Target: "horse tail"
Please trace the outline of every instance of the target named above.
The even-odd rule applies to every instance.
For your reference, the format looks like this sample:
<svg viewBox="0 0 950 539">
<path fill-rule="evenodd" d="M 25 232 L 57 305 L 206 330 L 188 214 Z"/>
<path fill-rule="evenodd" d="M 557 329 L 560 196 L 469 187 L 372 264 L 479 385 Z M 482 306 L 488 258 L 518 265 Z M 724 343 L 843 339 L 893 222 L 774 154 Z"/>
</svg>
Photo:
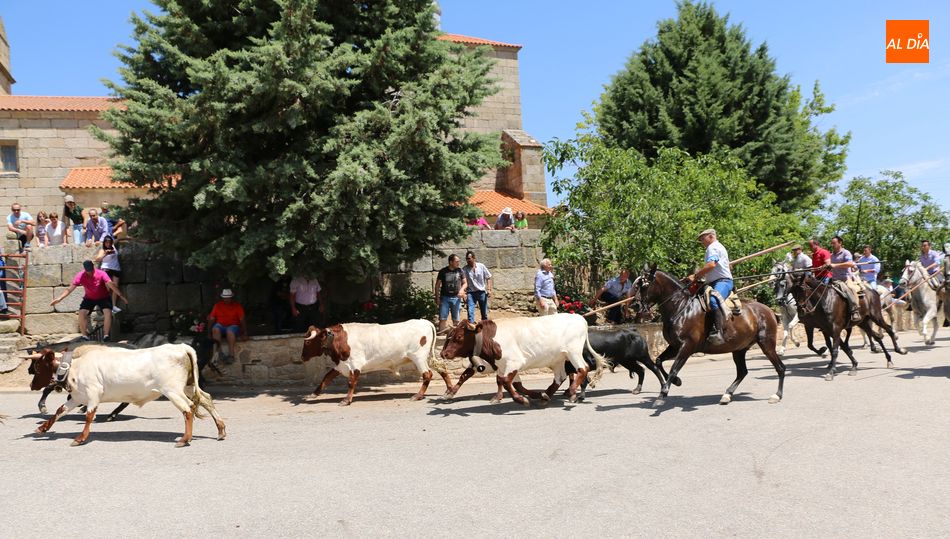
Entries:
<svg viewBox="0 0 950 539">
<path fill-rule="evenodd" d="M 593 359 L 594 359 L 596 367 L 593 373 L 589 374 L 588 378 L 591 388 L 595 387 L 597 382 L 600 380 L 610 365 L 608 361 L 605 357 L 594 350 L 590 342 L 589 337 L 585 335 L 585 343 L 586 349 Z"/>
</svg>

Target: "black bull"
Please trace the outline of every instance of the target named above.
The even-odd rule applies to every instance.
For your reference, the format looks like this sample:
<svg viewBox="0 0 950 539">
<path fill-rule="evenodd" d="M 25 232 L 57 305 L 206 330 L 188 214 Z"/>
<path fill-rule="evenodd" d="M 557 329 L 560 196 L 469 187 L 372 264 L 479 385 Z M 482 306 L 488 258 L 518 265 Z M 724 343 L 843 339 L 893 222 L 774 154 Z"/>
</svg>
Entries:
<svg viewBox="0 0 950 539">
<path fill-rule="evenodd" d="M 657 378 L 662 386 L 665 378 L 650 356 L 648 345 L 645 338 L 633 327 L 618 329 L 589 329 L 588 336 L 592 348 L 607 359 L 611 364 L 611 372 L 619 365 L 628 369 L 630 378 L 636 373 L 638 377 L 637 386 L 632 390 L 633 394 L 639 394 L 642 389 L 645 373 L 641 364 L 646 366 Z M 585 348 L 584 358 L 591 369 L 596 368 L 594 359 Z M 570 363 L 566 362 L 567 373 L 573 375 L 576 371 Z"/>
</svg>

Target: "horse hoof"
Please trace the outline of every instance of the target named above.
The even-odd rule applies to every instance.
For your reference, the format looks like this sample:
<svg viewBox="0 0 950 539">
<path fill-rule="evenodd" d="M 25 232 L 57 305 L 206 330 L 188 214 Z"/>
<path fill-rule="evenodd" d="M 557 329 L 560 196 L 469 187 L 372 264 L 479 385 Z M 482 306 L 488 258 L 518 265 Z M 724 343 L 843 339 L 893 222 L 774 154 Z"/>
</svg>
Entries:
<svg viewBox="0 0 950 539">
<path fill-rule="evenodd" d="M 641 393 L 641 388 L 639 387 L 637 387 L 632 390 L 632 394 L 637 395 Z"/>
<path fill-rule="evenodd" d="M 881 350 L 877 348 L 872 348 L 871 351 L 871 353 L 881 353 Z"/>
<path fill-rule="evenodd" d="M 665 406 L 666 402 L 665 398 L 660 397 L 660 398 L 655 399 L 654 403 L 654 407 L 660 407 Z"/>
<path fill-rule="evenodd" d="M 105 422 L 111 422 L 117 419 L 117 416 L 113 415 L 110 414 L 110 415 L 106 417 Z"/>
<path fill-rule="evenodd" d="M 770 404 L 775 404 L 780 402 L 781 401 L 781 397 L 776 394 L 774 394 L 769 397 L 768 402 Z"/>
<path fill-rule="evenodd" d="M 819 355 L 821 357 L 825 357 L 825 354 L 827 350 L 827 347 L 823 347 L 818 350 L 817 355 Z"/>
<path fill-rule="evenodd" d="M 894 365 L 892 361 L 888 361 L 887 364 L 887 368 L 890 369 L 894 369 Z"/>
<path fill-rule="evenodd" d="M 777 355 L 782 356 L 784 356 L 786 352 L 787 351 L 783 348 L 777 350 Z"/>
<path fill-rule="evenodd" d="M 834 377 L 834 375 L 832 374 L 826 374 L 822 377 L 827 381 L 832 381 Z"/>
<path fill-rule="evenodd" d="M 48 410 L 46 406 L 40 406 L 39 409 L 40 414 L 46 414 Z"/>
<path fill-rule="evenodd" d="M 728 404 L 732 401 L 732 397 L 731 395 L 727 393 L 722 396 L 719 402 L 720 405 L 724 405 Z"/>
<path fill-rule="evenodd" d="M 903 355 L 907 355 L 909 350 L 901 348 L 903 349 L 897 349 L 897 353 Z"/>
<path fill-rule="evenodd" d="M 850 370 L 848 374 L 850 376 L 856 376 L 857 372 L 857 370 L 858 369 L 854 368 Z"/>
<path fill-rule="evenodd" d="M 549 402 L 551 397 L 546 393 L 541 393 L 540 397 L 541 401 L 545 402 Z"/>
<path fill-rule="evenodd" d="M 674 377 L 671 381 L 673 384 L 677 386 L 681 386 L 683 384 L 682 383 L 681 379 L 677 376 L 678 377 Z"/>
<path fill-rule="evenodd" d="M 519 401 L 516 401 L 520 404 L 526 407 L 530 407 L 531 403 L 530 399 L 524 398 Z"/>
</svg>

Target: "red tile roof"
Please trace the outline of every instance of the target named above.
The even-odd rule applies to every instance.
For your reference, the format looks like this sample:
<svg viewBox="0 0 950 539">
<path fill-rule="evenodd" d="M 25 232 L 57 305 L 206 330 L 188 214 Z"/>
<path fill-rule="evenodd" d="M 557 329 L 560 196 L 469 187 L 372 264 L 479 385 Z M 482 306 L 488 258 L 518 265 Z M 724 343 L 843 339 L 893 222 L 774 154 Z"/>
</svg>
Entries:
<svg viewBox="0 0 950 539">
<path fill-rule="evenodd" d="M 105 166 L 100 167 L 80 167 L 72 168 L 60 185 L 60 189 L 109 189 L 136 188 L 135 184 L 127 183 L 118 183 L 112 182 L 112 171 L 111 167 Z"/>
<path fill-rule="evenodd" d="M 111 108 L 124 108 L 122 102 L 116 98 L 104 97 L 47 96 L 3 95 L 0 99 L 0 110 L 13 111 L 75 112 L 101 112 Z"/>
<path fill-rule="evenodd" d="M 499 215 L 505 207 L 510 207 L 514 213 L 521 211 L 528 215 L 543 215 L 549 213 L 549 209 L 545 207 L 528 200 L 516 198 L 497 191 L 476 191 L 470 199 L 470 203 L 478 207 L 487 215 Z"/>
<path fill-rule="evenodd" d="M 458 43 L 469 45 L 488 45 L 493 47 L 508 48 L 521 49 L 523 45 L 516 44 L 512 44 L 484 39 L 482 38 L 468 36 L 457 34 L 451 34 L 447 33 L 439 36 L 438 39 Z"/>
</svg>

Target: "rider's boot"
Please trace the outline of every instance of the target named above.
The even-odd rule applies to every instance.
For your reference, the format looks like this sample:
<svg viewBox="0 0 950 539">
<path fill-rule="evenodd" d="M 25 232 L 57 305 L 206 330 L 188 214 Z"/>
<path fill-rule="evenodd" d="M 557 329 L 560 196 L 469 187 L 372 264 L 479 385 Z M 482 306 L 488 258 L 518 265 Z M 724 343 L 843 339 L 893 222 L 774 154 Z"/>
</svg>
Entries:
<svg viewBox="0 0 950 539">
<path fill-rule="evenodd" d="M 851 322 L 856 324 L 861 322 L 863 318 L 861 314 L 859 305 L 855 302 L 849 304 Z"/>
<path fill-rule="evenodd" d="M 717 307 L 712 310 L 713 318 L 712 326 L 705 342 L 710 345 L 717 346 L 724 344 L 724 340 L 723 331 L 725 319 L 725 315 L 722 309 Z"/>
</svg>

